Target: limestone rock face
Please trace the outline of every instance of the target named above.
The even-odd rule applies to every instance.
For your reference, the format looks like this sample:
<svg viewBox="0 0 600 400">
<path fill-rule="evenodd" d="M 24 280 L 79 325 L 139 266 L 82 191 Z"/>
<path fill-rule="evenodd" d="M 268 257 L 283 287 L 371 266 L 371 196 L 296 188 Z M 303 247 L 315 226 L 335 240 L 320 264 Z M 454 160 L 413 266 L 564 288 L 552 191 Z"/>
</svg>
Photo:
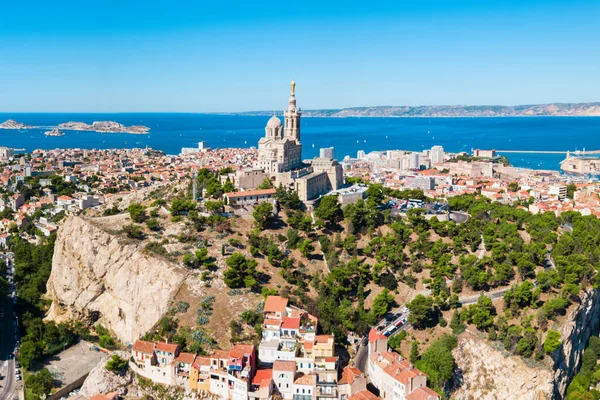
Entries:
<svg viewBox="0 0 600 400">
<path fill-rule="evenodd" d="M 529 368 L 520 357 L 512 356 L 506 357 L 502 351 L 494 349 L 487 343 L 481 339 L 464 334 L 460 337 L 457 348 L 453 351 L 460 373 L 457 382 L 461 387 L 451 396 L 458 400 L 468 400 L 472 399 L 489 400 L 510 399 L 533 400 L 551 399 L 553 390 L 553 373 L 551 369 Z"/>
<path fill-rule="evenodd" d="M 185 277 L 183 270 L 164 259 L 151 256 L 143 251 L 141 244 L 133 243 L 121 244 L 116 236 L 105 231 L 90 221 L 78 216 L 73 216 L 68 218 L 60 229 L 56 241 L 51 275 L 47 285 L 47 293 L 52 302 L 47 318 L 59 322 L 69 319 L 80 320 L 92 323 L 97 320 L 115 333 L 120 340 L 126 343 L 132 343 L 151 328 L 168 309 L 169 304 L 179 289 Z"/>
<path fill-rule="evenodd" d="M 127 386 L 133 382 L 133 373 L 130 371 L 123 375 L 119 375 L 105 369 L 105 366 L 108 360 L 102 360 L 98 365 L 91 370 L 88 376 L 85 380 L 80 390 L 80 394 L 87 397 L 91 397 L 96 394 L 101 393 L 118 392 L 121 396 L 127 393 Z M 126 359 L 131 355 L 119 351 L 119 357 Z"/>
<path fill-rule="evenodd" d="M 579 367 L 582 355 L 590 336 L 597 335 L 600 328 L 600 290 L 589 290 L 581 293 L 578 303 L 569 310 L 566 320 L 550 325 L 550 329 L 558 330 L 561 334 L 562 346 L 553 355 L 551 360 L 547 358 L 543 364 L 511 355 L 502 350 L 496 349 L 494 344 L 467 333 L 459 338 L 458 347 L 452 352 L 459 368 L 454 385 L 459 387 L 452 396 L 457 399 L 522 399 L 526 400 L 563 399 L 568 385 Z"/>
</svg>

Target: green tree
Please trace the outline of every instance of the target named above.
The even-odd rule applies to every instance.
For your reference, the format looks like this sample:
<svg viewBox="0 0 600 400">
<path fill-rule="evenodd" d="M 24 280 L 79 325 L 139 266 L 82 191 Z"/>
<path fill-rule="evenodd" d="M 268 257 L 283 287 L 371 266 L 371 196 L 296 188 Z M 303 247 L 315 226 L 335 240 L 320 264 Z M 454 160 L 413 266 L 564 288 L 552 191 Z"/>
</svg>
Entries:
<svg viewBox="0 0 600 400">
<path fill-rule="evenodd" d="M 311 240 L 310 239 L 306 239 L 301 243 L 299 248 L 304 257 L 308 258 L 308 257 L 314 250 L 314 246 Z"/>
<path fill-rule="evenodd" d="M 24 368 L 30 369 L 33 360 L 41 357 L 43 348 L 42 349 L 43 344 L 39 342 L 32 340 L 24 340 L 21 345 L 19 351 L 19 359 Z"/>
<path fill-rule="evenodd" d="M 567 196 L 569 199 L 573 199 L 574 197 L 574 193 L 576 192 L 577 188 L 575 184 L 571 184 L 567 185 Z"/>
<path fill-rule="evenodd" d="M 386 288 L 375 297 L 372 304 L 371 311 L 377 319 L 386 314 L 389 309 L 390 305 L 394 302 L 394 296 L 390 294 L 387 288 Z"/>
<path fill-rule="evenodd" d="M 261 184 L 256 188 L 260 190 L 270 189 L 274 187 L 272 182 L 269 178 L 265 178 Z"/>
<path fill-rule="evenodd" d="M 256 225 L 261 229 L 265 229 L 269 222 L 273 216 L 273 205 L 266 201 L 259 204 L 255 209 L 253 213 L 253 216 L 256 222 Z"/>
<path fill-rule="evenodd" d="M 557 350 L 560 346 L 561 344 L 560 337 L 560 333 L 557 331 L 553 330 L 549 330 L 547 334 L 546 339 L 544 342 L 543 347 L 545 352 L 550 354 Z"/>
<path fill-rule="evenodd" d="M 234 185 L 229 178 L 230 177 L 227 177 L 225 182 L 222 187 L 222 191 L 225 193 L 229 193 L 237 191 L 236 190 Z"/>
<path fill-rule="evenodd" d="M 107 362 L 106 367 L 107 370 L 115 373 L 119 373 L 127 369 L 128 364 L 127 360 L 123 359 L 118 355 L 114 354 L 111 359 Z"/>
<path fill-rule="evenodd" d="M 511 182 L 508 187 L 511 192 L 517 192 L 520 188 L 519 184 L 516 182 Z"/>
<path fill-rule="evenodd" d="M 223 208 L 223 201 L 217 200 L 219 201 L 207 200 L 204 202 L 204 206 L 209 213 L 215 213 L 221 211 Z"/>
<path fill-rule="evenodd" d="M 146 218 L 145 209 L 141 204 L 137 203 L 131 203 L 127 209 L 130 215 L 131 220 L 134 222 L 139 223 L 143 222 Z"/>
<path fill-rule="evenodd" d="M 443 389 L 452 376 L 456 367 L 455 361 L 452 355 L 451 351 L 457 345 L 457 341 L 456 337 L 448 335 L 444 335 L 430 344 L 429 347 L 421 356 L 417 363 L 418 368 L 427 374 L 428 381 L 436 388 Z"/>
<path fill-rule="evenodd" d="M 161 228 L 160 224 L 156 218 L 151 218 L 147 220 L 146 221 L 146 225 L 150 230 L 155 231 L 159 231 Z"/>
<path fill-rule="evenodd" d="M 228 269 L 224 271 L 224 281 L 227 286 L 231 288 L 239 288 L 243 287 L 250 288 L 255 288 L 258 284 L 258 278 L 259 274 L 256 269 L 257 263 L 254 259 L 248 259 L 240 253 L 236 252 L 229 257 L 226 262 Z"/>
<path fill-rule="evenodd" d="M 343 214 L 340 205 L 338 201 L 337 196 L 333 195 L 329 195 L 323 197 L 320 202 L 314 213 L 317 218 L 323 221 L 327 226 L 332 227 L 337 225 L 343 219 Z"/>
<path fill-rule="evenodd" d="M 433 306 L 434 302 L 432 297 L 426 297 L 422 294 L 418 294 L 412 301 L 407 304 L 407 307 L 410 311 L 408 322 L 418 329 L 423 328 L 426 323 L 431 320 L 434 311 Z"/>
<path fill-rule="evenodd" d="M 26 387 L 34 394 L 41 397 L 49 394 L 54 385 L 54 380 L 52 376 L 48 370 L 45 368 L 36 374 L 32 374 L 27 377 L 26 383 Z"/>
<path fill-rule="evenodd" d="M 495 309 L 490 298 L 484 295 L 481 295 L 478 300 L 477 303 L 470 306 L 469 311 L 473 322 L 479 330 L 486 330 L 490 328 L 493 324 L 494 319 Z"/>
<path fill-rule="evenodd" d="M 411 363 L 415 363 L 418 361 L 419 357 L 419 349 L 417 341 L 413 341 L 411 342 L 410 359 Z"/>
<path fill-rule="evenodd" d="M 122 229 L 123 233 L 125 233 L 127 237 L 133 239 L 142 240 L 145 236 L 140 226 L 138 225 L 130 224 L 129 225 L 125 225 Z"/>
</svg>

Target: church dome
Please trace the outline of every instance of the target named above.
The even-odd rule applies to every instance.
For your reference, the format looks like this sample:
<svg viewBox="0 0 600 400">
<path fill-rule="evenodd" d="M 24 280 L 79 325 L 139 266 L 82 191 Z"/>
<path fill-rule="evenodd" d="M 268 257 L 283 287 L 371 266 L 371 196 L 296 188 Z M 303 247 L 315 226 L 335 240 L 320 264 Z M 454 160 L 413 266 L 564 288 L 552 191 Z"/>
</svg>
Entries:
<svg viewBox="0 0 600 400">
<path fill-rule="evenodd" d="M 269 120 L 267 124 L 267 128 L 280 128 L 282 125 L 281 121 L 278 117 L 274 115 Z"/>
</svg>

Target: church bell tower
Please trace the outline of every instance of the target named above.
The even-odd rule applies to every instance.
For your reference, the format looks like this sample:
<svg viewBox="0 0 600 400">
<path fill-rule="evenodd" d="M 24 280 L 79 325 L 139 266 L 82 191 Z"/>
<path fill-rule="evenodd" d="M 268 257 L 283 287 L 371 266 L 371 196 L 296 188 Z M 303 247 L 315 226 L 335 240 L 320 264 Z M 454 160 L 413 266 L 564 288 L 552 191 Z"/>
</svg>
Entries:
<svg viewBox="0 0 600 400">
<path fill-rule="evenodd" d="M 299 144 L 300 140 L 300 127 L 301 109 L 296 109 L 295 87 L 296 85 L 294 80 L 292 80 L 291 85 L 291 92 L 288 105 L 288 109 L 284 111 L 284 136 L 294 138 Z"/>
</svg>

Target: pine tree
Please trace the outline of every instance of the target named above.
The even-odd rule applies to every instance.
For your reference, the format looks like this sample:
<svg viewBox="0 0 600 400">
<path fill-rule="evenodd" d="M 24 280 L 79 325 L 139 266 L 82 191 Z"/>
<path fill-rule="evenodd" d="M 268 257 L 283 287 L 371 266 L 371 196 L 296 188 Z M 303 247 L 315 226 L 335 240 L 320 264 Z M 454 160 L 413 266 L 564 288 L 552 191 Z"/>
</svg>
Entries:
<svg viewBox="0 0 600 400">
<path fill-rule="evenodd" d="M 411 363 L 415 364 L 414 363 L 419 359 L 419 350 L 417 341 L 412 341 L 411 345 L 410 358 Z"/>
</svg>

